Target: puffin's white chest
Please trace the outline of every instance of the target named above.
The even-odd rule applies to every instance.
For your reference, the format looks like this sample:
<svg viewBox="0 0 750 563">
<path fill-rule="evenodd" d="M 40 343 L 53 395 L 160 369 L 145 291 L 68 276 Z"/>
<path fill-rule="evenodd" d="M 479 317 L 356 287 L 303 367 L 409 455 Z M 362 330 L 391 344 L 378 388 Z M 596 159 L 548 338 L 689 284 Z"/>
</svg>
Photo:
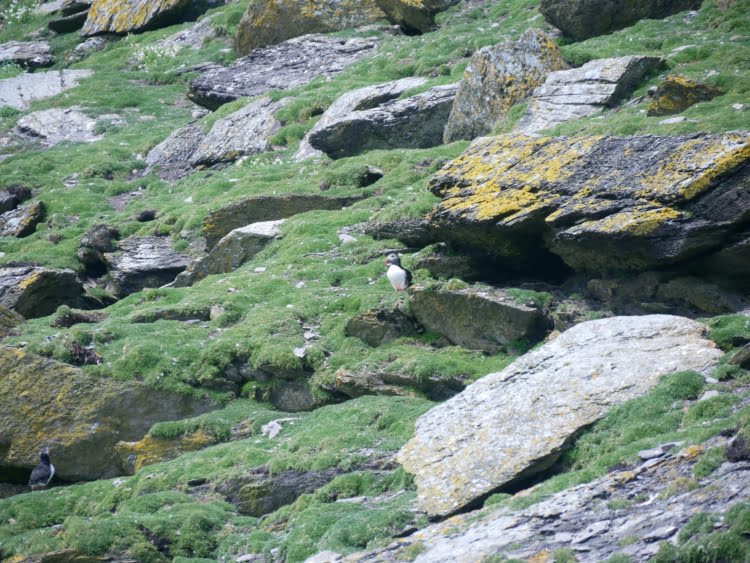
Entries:
<svg viewBox="0 0 750 563">
<path fill-rule="evenodd" d="M 50 463 L 50 472 L 49 477 L 46 482 L 45 485 L 49 484 L 54 476 L 55 472 L 55 468 L 53 464 Z"/>
<path fill-rule="evenodd" d="M 396 291 L 401 291 L 406 290 L 407 286 L 406 272 L 400 267 L 396 265 L 391 265 L 387 271 L 387 276 L 391 284 Z"/>
</svg>

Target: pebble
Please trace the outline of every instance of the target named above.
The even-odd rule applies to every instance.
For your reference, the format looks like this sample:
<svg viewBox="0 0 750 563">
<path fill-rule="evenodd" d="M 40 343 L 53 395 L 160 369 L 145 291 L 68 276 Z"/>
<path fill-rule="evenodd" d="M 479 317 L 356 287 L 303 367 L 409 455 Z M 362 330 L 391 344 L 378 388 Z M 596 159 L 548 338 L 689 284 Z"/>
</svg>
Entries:
<svg viewBox="0 0 750 563">
<path fill-rule="evenodd" d="M 676 117 L 671 117 L 660 121 L 659 124 L 663 125 L 674 124 L 680 123 L 686 121 L 686 117 L 684 116 L 674 116 Z"/>
</svg>

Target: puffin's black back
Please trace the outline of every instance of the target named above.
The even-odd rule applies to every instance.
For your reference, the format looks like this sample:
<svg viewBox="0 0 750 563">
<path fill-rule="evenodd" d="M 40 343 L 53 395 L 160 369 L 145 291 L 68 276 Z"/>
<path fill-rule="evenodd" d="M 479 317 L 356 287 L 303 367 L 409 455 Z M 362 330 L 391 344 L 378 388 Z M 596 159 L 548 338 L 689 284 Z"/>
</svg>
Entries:
<svg viewBox="0 0 750 563">
<path fill-rule="evenodd" d="M 50 457 L 47 452 L 43 451 L 40 455 L 41 462 L 35 467 L 31 474 L 29 482 L 29 486 L 33 487 L 41 485 L 46 486 L 51 478 L 52 474 Z"/>
</svg>

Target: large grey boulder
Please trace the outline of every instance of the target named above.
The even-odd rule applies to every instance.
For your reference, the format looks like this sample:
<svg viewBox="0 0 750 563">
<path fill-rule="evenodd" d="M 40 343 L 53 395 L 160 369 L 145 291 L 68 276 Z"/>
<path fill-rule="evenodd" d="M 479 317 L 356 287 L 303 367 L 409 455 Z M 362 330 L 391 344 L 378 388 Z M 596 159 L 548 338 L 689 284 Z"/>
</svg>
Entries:
<svg viewBox="0 0 750 563">
<path fill-rule="evenodd" d="M 325 152 L 330 158 L 340 158 L 355 155 L 368 150 L 404 148 L 428 148 L 442 144 L 444 128 L 449 116 L 458 85 L 452 84 L 435 87 L 425 92 L 405 99 L 389 101 L 371 109 L 350 112 L 310 133 L 308 140 L 313 148 Z"/>
<path fill-rule="evenodd" d="M 682 11 L 701 8 L 702 0 L 542 0 L 540 11 L 547 21 L 559 29 L 566 35 L 578 41 L 604 34 L 629 26 L 642 19 L 660 19 Z"/>
<path fill-rule="evenodd" d="M 561 123 L 587 116 L 612 106 L 621 100 L 629 96 L 647 74 L 663 65 L 664 60 L 658 57 L 642 56 L 628 56 L 616 58 L 593 60 L 576 69 L 557 71 L 549 74 L 543 85 L 536 89 L 526 113 L 516 125 L 515 130 L 534 132 L 553 127 Z"/>
<path fill-rule="evenodd" d="M 559 49 L 553 40 L 540 30 L 530 29 L 517 41 L 482 48 L 473 54 L 461 81 L 444 134 L 446 144 L 461 139 L 470 139 L 486 134 L 500 121 L 504 119 L 513 105 L 521 102 L 531 95 L 536 87 L 542 84 L 550 72 L 564 69 L 568 66 L 562 58 Z"/>
<path fill-rule="evenodd" d="M 190 0 L 94 0 L 88 12 L 88 16 L 81 32 L 82 36 L 91 36 L 106 33 L 124 34 L 143 31 L 172 24 L 176 22 L 187 7 L 191 4 Z"/>
<path fill-rule="evenodd" d="M 328 77 L 336 75 L 352 64 L 375 52 L 378 42 L 376 38 L 339 38 L 316 34 L 312 34 L 288 40 L 278 45 L 256 50 L 227 67 L 210 70 L 191 81 L 188 97 L 196 103 L 213 110 L 226 103 L 243 96 L 252 97 L 265 94 L 272 90 L 286 90 L 306 84 L 319 76 Z"/>
<path fill-rule="evenodd" d="M 399 97 L 408 90 L 423 85 L 428 80 L 418 77 L 410 77 L 386 83 L 364 87 L 348 92 L 337 98 L 323 114 L 313 128 L 303 139 L 294 158 L 300 160 L 323 156 L 323 152 L 312 147 L 309 141 L 311 135 L 336 122 L 352 112 L 374 108 L 384 103 Z"/>
<path fill-rule="evenodd" d="M 308 0 L 289 0 L 282 2 L 275 0 L 252 0 L 238 25 L 235 43 L 236 50 L 241 55 L 247 55 L 255 49 L 280 43 L 291 38 L 313 33 L 326 33 L 363 26 L 385 19 L 386 15 L 377 5 L 376 0 L 361 0 L 357 2 L 346 0 L 318 0 L 313 4 Z"/>
<path fill-rule="evenodd" d="M 37 226 L 42 220 L 44 216 L 45 210 L 43 203 L 38 201 L 26 205 L 6 212 L 0 215 L 0 236 L 10 236 L 19 238 L 27 236 L 35 232 Z"/>
<path fill-rule="evenodd" d="M 444 199 L 433 209 L 430 219 L 433 235 L 461 247 L 500 257 L 505 266 L 531 272 L 541 264 L 551 268 L 557 258 L 578 272 L 638 272 L 680 264 L 693 268 L 696 260 L 722 251 L 748 235 L 746 218 L 750 212 L 750 194 L 746 188 L 750 171 L 750 133 L 737 132 L 714 135 L 605 137 L 542 137 L 534 135 L 513 134 L 477 139 L 462 156 L 445 166 L 431 181 L 431 191 Z M 713 270 L 697 269 L 698 274 L 746 279 L 747 268 L 734 272 L 732 259 L 716 261 Z"/>
<path fill-rule="evenodd" d="M 16 209 L 18 205 L 32 197 L 32 193 L 30 189 L 24 186 L 18 185 L 14 185 L 0 190 L 0 213 L 4 213 Z"/>
<path fill-rule="evenodd" d="M 110 292 L 119 297 L 125 296 L 145 288 L 161 286 L 174 281 L 175 277 L 186 268 L 190 259 L 185 255 L 172 250 L 171 240 L 167 237 L 149 236 L 132 236 L 119 243 L 115 252 L 103 254 L 109 270 L 110 282 L 107 287 Z"/>
<path fill-rule="evenodd" d="M 50 315 L 62 304 L 76 304 L 83 295 L 83 287 L 73 270 L 66 269 L 62 270 L 35 266 L 0 267 L 0 305 L 12 310 L 27 318 L 34 318 Z"/>
<path fill-rule="evenodd" d="M 258 196 L 245 199 L 228 205 L 209 214 L 203 222 L 202 229 L 208 248 L 212 248 L 218 241 L 235 229 L 247 226 L 252 223 L 271 221 L 287 218 L 300 213 L 315 210 L 333 210 L 348 206 L 362 199 L 363 195 L 338 197 L 332 197 L 320 195 L 292 194 L 279 196 Z"/>
<path fill-rule="evenodd" d="M 558 457 L 567 441 L 579 431 L 602 417 L 614 406 L 645 394 L 654 387 L 662 375 L 688 370 L 709 373 L 723 354 L 706 336 L 706 325 L 682 317 L 653 315 L 638 317 L 617 317 L 581 323 L 540 348 L 526 354 L 504 370 L 484 377 L 450 400 L 434 408 L 417 420 L 415 437 L 400 450 L 397 459 L 416 478 L 419 507 L 432 515 L 445 516 L 472 504 L 498 489 L 549 467 Z"/>
<path fill-rule="evenodd" d="M 54 59 L 51 48 L 47 42 L 43 41 L 24 42 L 13 41 L 0 44 L 0 63 L 14 63 L 21 66 L 31 68 L 35 68 L 51 66 L 54 62 Z"/>
<path fill-rule="evenodd" d="M 368 310 L 350 319 L 345 327 L 345 335 L 358 338 L 370 346 L 375 347 L 388 343 L 403 337 L 417 336 L 419 327 L 415 320 L 399 307 L 390 308 L 381 307 Z"/>
<path fill-rule="evenodd" d="M 89 117 L 75 108 L 54 108 L 28 114 L 19 119 L 14 128 L 14 132 L 21 137 L 31 140 L 38 141 L 46 145 L 51 146 L 64 141 L 85 142 L 94 142 L 104 138 L 95 132 L 97 121 Z"/>
<path fill-rule="evenodd" d="M 391 21 L 397 24 L 408 33 L 425 33 L 431 31 L 435 25 L 435 16 L 441 12 L 460 2 L 460 0 L 376 0 L 377 4 L 386 14 Z"/>
<path fill-rule="evenodd" d="M 216 121 L 209 132 L 200 142 L 190 159 L 191 166 L 206 165 L 235 160 L 245 155 L 259 153 L 269 149 L 269 138 L 282 126 L 275 116 L 276 112 L 285 105 L 286 101 L 273 102 L 270 98 L 264 97 L 250 103 L 243 108 L 220 120 Z"/>
<path fill-rule="evenodd" d="M 0 481 L 6 473 L 15 474 L 32 469 L 38 462 L 39 449 L 47 445 L 58 477 L 70 481 L 110 478 L 123 473 L 114 448 L 119 440 L 140 440 L 156 422 L 193 417 L 219 407 L 213 401 L 170 391 L 153 389 L 136 382 L 122 382 L 86 376 L 78 368 L 15 349 L 0 348 L 0 426 L 3 430 L 0 440 Z"/>
<path fill-rule="evenodd" d="M 192 262 L 185 271 L 179 274 L 173 283 L 174 287 L 185 287 L 193 284 L 209 275 L 230 272 L 236 269 L 259 252 L 270 242 L 281 237 L 280 225 L 285 221 L 281 220 L 254 223 L 241 228 L 235 229 L 221 239 L 211 250 L 207 255 Z"/>
<path fill-rule="evenodd" d="M 202 122 L 190 124 L 175 131 L 163 141 L 149 151 L 145 159 L 148 166 L 145 173 L 155 171 L 157 175 L 164 179 L 174 180 L 186 175 L 191 170 L 190 159 L 206 135 Z"/>
<path fill-rule="evenodd" d="M 551 330 L 551 321 L 539 307 L 519 301 L 504 290 L 483 286 L 474 286 L 457 290 L 444 286 L 426 288 L 414 285 L 409 291 L 411 312 L 420 323 L 429 330 L 440 333 L 453 343 L 468 349 L 481 350 L 490 353 L 497 353 L 506 349 L 510 345 L 518 342 L 535 343 L 542 339 L 547 331 Z"/>
<path fill-rule="evenodd" d="M 0 80 L 0 106 L 8 106 L 21 110 L 28 108 L 33 101 L 55 96 L 66 90 L 77 86 L 79 81 L 92 75 L 93 71 L 84 69 L 78 70 L 66 70 L 30 73 L 25 73 L 12 78 Z"/>
</svg>

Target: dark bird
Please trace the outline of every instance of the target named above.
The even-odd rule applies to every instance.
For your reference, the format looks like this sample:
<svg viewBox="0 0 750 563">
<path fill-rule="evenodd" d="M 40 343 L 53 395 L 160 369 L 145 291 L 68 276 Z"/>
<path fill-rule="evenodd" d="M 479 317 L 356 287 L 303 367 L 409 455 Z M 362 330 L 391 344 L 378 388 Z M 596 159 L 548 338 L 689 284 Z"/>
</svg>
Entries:
<svg viewBox="0 0 750 563">
<path fill-rule="evenodd" d="M 50 460 L 48 447 L 44 447 L 40 452 L 40 462 L 33 470 L 29 481 L 29 485 L 32 490 L 42 490 L 46 488 L 54 476 L 55 470 L 54 466 Z"/>
<path fill-rule="evenodd" d="M 387 276 L 391 284 L 396 291 L 404 291 L 412 284 L 412 275 L 410 271 L 402 267 L 401 265 L 399 256 L 395 253 L 389 253 L 385 260 L 385 265 L 388 266 Z"/>
</svg>

